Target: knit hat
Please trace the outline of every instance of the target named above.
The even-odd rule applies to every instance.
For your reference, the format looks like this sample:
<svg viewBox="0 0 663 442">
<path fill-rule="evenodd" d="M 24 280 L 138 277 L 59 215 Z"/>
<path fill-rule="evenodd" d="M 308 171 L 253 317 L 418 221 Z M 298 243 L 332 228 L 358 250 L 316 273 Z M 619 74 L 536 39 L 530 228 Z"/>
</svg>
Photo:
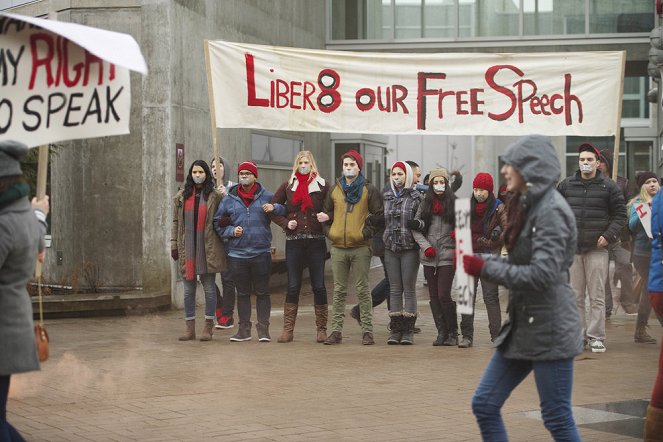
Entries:
<svg viewBox="0 0 663 442">
<path fill-rule="evenodd" d="M 363 159 L 359 153 L 355 150 L 349 150 L 342 155 L 342 159 L 346 157 L 352 157 L 356 162 L 360 170 L 364 169 L 363 168 Z"/>
<path fill-rule="evenodd" d="M 257 179 L 258 177 L 258 171 L 256 163 L 255 163 L 251 161 L 246 161 L 239 164 L 238 169 L 238 173 L 241 171 L 248 171 L 252 173 Z"/>
<path fill-rule="evenodd" d="M 492 193 L 493 191 L 493 180 L 492 176 L 488 173 L 483 172 L 479 172 L 475 177 L 473 181 L 473 188 L 477 188 L 486 190 Z"/>
<path fill-rule="evenodd" d="M 599 160 L 607 165 L 607 169 L 609 174 L 611 175 L 612 173 L 613 161 L 614 157 L 613 150 L 611 149 L 604 149 L 599 152 Z"/>
<path fill-rule="evenodd" d="M 587 152 L 585 151 L 594 153 L 599 161 L 601 158 L 601 154 L 597 148 L 595 147 L 590 143 L 583 143 L 579 146 L 578 153 Z"/>
<path fill-rule="evenodd" d="M 432 169 L 429 174 L 429 183 L 431 183 L 435 177 L 444 177 L 448 183 L 449 181 L 449 174 L 447 169 L 445 168 L 439 168 L 437 169 Z"/>
<path fill-rule="evenodd" d="M 29 149 L 25 144 L 19 142 L 7 140 L 9 141 L 0 141 L 0 177 L 11 176 L 19 176 L 23 175 L 19 161 L 23 159 L 27 154 Z"/>
<path fill-rule="evenodd" d="M 638 188 L 639 189 L 644 185 L 646 181 L 652 178 L 654 178 L 658 180 L 658 178 L 656 174 L 650 171 L 646 171 L 638 174 L 637 173 L 636 180 Z"/>
<path fill-rule="evenodd" d="M 407 188 L 412 188 L 414 180 L 414 176 L 412 168 L 408 163 L 401 161 L 397 161 L 391 166 L 390 171 L 397 167 L 403 170 L 405 174 L 405 178 L 404 187 Z M 395 187 L 392 180 L 390 180 L 390 184 L 391 188 L 395 191 Z"/>
</svg>

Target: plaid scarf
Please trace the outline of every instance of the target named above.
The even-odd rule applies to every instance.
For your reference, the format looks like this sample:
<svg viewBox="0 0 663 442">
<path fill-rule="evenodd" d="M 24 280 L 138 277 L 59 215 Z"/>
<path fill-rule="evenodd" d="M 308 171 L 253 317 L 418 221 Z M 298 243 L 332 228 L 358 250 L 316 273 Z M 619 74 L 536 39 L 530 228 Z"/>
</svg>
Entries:
<svg viewBox="0 0 663 442">
<path fill-rule="evenodd" d="M 194 191 L 190 197 L 185 200 L 184 207 L 184 225 L 185 261 L 185 276 L 186 280 L 194 280 L 197 274 L 202 274 L 207 273 L 207 266 L 205 253 L 204 234 L 207 212 L 207 202 L 203 192 Z"/>
</svg>

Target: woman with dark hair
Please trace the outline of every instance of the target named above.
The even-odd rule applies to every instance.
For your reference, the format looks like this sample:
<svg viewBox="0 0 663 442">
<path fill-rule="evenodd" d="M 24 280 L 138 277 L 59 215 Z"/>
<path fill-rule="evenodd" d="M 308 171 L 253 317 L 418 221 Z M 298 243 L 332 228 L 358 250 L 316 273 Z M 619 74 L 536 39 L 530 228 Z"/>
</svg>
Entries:
<svg viewBox="0 0 663 442">
<path fill-rule="evenodd" d="M 171 255 L 174 260 L 179 261 L 178 269 L 183 278 L 184 290 L 184 303 L 186 331 L 178 340 L 186 341 L 195 339 L 196 296 L 196 277 L 199 276 L 205 295 L 205 325 L 200 338 L 201 341 L 211 341 L 213 333 L 216 303 L 215 274 L 226 270 L 226 260 L 222 241 L 214 231 L 213 222 L 214 215 L 222 198 L 221 192 L 216 189 L 212 175 L 206 161 L 197 160 L 192 163 L 187 176 L 184 189 L 179 191 L 174 199 L 173 222 L 171 233 Z"/>
<path fill-rule="evenodd" d="M 420 260 L 424 267 L 424 275 L 428 285 L 431 311 L 438 333 L 434 346 L 454 346 L 458 344 L 458 329 L 456 305 L 451 296 L 452 284 L 455 272 L 453 257 L 455 246 L 454 230 L 455 226 L 455 196 L 454 191 L 449 182 L 449 173 L 445 168 L 431 170 L 429 177 L 429 186 L 415 216 L 415 221 L 419 224 L 413 231 L 413 235 L 420 248 Z"/>
<path fill-rule="evenodd" d="M 541 405 L 541 416 L 545 426 L 556 441 L 580 441 L 572 412 L 571 403 L 574 357 L 583 351 L 582 329 L 574 291 L 569 282 L 569 271 L 576 251 L 577 233 L 574 215 L 565 199 L 554 187 L 560 176 L 561 166 L 555 149 L 547 137 L 532 135 L 520 139 L 510 145 L 502 159 L 505 163 L 501 171 L 505 178 L 508 191 L 514 192 L 507 206 L 508 222 L 504 233 L 505 245 L 508 251 L 508 259 L 492 256 L 485 260 L 476 255 L 465 255 L 462 260 L 465 271 L 470 275 L 486 279 L 509 288 L 509 316 L 494 342 L 496 349 L 485 371 L 472 400 L 472 408 L 480 428 L 483 440 L 508 440 L 501 414 L 501 407 L 514 389 L 533 371 Z"/>
</svg>

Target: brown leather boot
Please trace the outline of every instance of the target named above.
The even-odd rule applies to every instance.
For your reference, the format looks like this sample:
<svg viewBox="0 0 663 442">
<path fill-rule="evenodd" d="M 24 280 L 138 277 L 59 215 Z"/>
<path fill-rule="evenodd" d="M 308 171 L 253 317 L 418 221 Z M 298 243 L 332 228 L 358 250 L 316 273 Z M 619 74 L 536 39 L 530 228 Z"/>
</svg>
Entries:
<svg viewBox="0 0 663 442">
<path fill-rule="evenodd" d="M 195 332 L 195 319 L 191 319 L 193 320 L 186 320 L 186 331 L 184 335 L 177 338 L 181 341 L 195 340 L 196 337 Z"/>
<path fill-rule="evenodd" d="M 648 442 L 663 441 L 663 409 L 654 407 L 650 405 L 647 408 L 647 412 L 645 424 L 644 442 Z"/>
<path fill-rule="evenodd" d="M 324 342 L 325 345 L 332 345 L 341 344 L 342 342 L 342 335 L 340 331 L 333 331 L 326 339 Z"/>
<path fill-rule="evenodd" d="M 634 338 L 635 343 L 656 344 L 656 339 L 652 337 L 648 334 L 646 329 L 646 325 L 637 325 L 636 328 Z"/>
<path fill-rule="evenodd" d="M 324 343 L 326 339 L 327 335 L 326 336 L 328 317 L 328 307 L 327 303 L 322 305 L 315 305 L 316 327 L 317 331 L 316 342 L 319 343 Z"/>
<path fill-rule="evenodd" d="M 204 327 L 202 332 L 201 333 L 200 341 L 211 341 L 212 339 L 213 332 L 214 328 L 214 320 L 212 319 L 207 319 L 206 318 Z"/>
<path fill-rule="evenodd" d="M 277 340 L 278 343 L 285 343 L 293 341 L 294 335 L 294 330 L 298 308 L 298 304 L 290 303 L 284 303 L 284 326 L 283 331 L 281 335 Z"/>
</svg>

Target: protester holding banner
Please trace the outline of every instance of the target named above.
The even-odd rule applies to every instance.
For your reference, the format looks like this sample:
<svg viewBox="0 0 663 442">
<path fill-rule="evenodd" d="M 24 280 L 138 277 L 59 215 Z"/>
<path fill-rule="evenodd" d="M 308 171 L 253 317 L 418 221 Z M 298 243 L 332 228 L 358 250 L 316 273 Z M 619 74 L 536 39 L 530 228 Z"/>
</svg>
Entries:
<svg viewBox="0 0 663 442">
<path fill-rule="evenodd" d="M 12 141 L 1 141 L 0 146 L 0 337 L 0 404 L 0 441 L 24 441 L 18 432 L 6 419 L 6 411 L 11 375 L 40 369 L 35 342 L 35 335 L 33 331 L 32 307 L 30 297 L 26 289 L 28 282 L 34 274 L 36 260 L 46 229 L 46 218 L 49 208 L 48 199 L 34 200 L 32 208 L 28 197 L 30 186 L 24 181 L 20 162 L 29 151 L 26 145 Z"/>
<path fill-rule="evenodd" d="M 217 320 L 216 329 L 226 329 L 233 328 L 234 324 L 233 316 L 236 298 L 236 287 L 229 269 L 221 273 L 221 278 L 223 290 L 223 295 L 222 297 L 217 285 L 215 289 L 216 291 L 217 307 L 215 312 Z M 225 197 L 229 188 L 236 184 L 226 178 L 225 171 L 227 167 L 224 158 L 219 157 L 220 165 L 217 172 L 216 161 L 213 157 L 211 161 L 211 167 L 216 187 L 221 193 Z M 224 240 L 224 249 L 227 257 L 227 240 Z"/>
<path fill-rule="evenodd" d="M 237 302 L 239 321 L 239 331 L 229 339 L 233 342 L 251 341 L 251 293 L 255 290 L 257 321 L 256 328 L 260 342 L 270 342 L 269 325 L 271 310 L 271 302 L 269 294 L 269 282 L 272 264 L 271 249 L 272 235 L 270 225 L 273 207 L 270 203 L 273 194 L 258 183 L 258 168 L 254 162 L 244 161 L 238 167 L 239 184 L 229 188 L 227 196 L 222 201 L 214 217 L 214 226 L 219 236 L 228 240 L 229 269 L 238 291 Z"/>
<path fill-rule="evenodd" d="M 505 245 L 508 251 L 508 260 L 493 256 L 485 260 L 477 255 L 464 255 L 462 264 L 468 274 L 486 279 L 509 289 L 509 317 L 495 340 L 496 348 L 472 400 L 472 407 L 481 431 L 483 441 L 508 440 L 501 414 L 501 407 L 514 389 L 533 371 L 541 405 L 541 414 L 544 424 L 555 440 L 580 441 L 572 413 L 571 402 L 574 357 L 582 352 L 583 348 L 580 319 L 574 290 L 569 283 L 569 272 L 576 250 L 577 232 L 573 213 L 568 204 L 554 187 L 560 176 L 561 166 L 555 149 L 547 137 L 532 135 L 518 139 L 501 158 L 506 163 L 502 168 L 508 191 L 514 192 L 507 206 L 508 222 L 504 233 Z"/>
<path fill-rule="evenodd" d="M 421 263 L 424 267 L 424 275 L 428 284 L 431 311 L 438 333 L 434 346 L 456 346 L 458 342 L 458 327 L 456 305 L 451 296 L 451 292 L 455 271 L 453 259 L 455 247 L 455 238 L 454 234 L 455 222 L 455 198 L 454 189 L 449 182 L 449 174 L 446 168 L 431 170 L 429 176 L 429 186 L 415 216 L 415 221 L 419 223 L 418 228 L 412 232 L 415 239 L 419 246 Z"/>
<path fill-rule="evenodd" d="M 370 269 L 371 252 L 369 246 L 369 241 L 374 234 L 375 228 L 372 223 L 366 222 L 369 216 L 383 217 L 383 200 L 378 190 L 362 176 L 363 159 L 358 152 L 351 150 L 341 155 L 343 174 L 330 189 L 324 202 L 323 211 L 317 214 L 318 221 L 329 225 L 328 236 L 332 243 L 331 256 L 334 284 L 332 315 L 332 331 L 325 341 L 326 345 L 342 344 L 342 332 L 345 314 L 348 280 L 351 271 L 356 277 L 357 296 L 359 300 L 362 335 L 362 345 L 374 345 L 372 317 L 372 306 L 368 283 L 368 273 Z"/>
<path fill-rule="evenodd" d="M 663 192 L 658 192 L 651 202 L 651 222 L 652 244 L 649 277 L 648 281 L 649 299 L 652 307 L 659 317 L 663 317 L 663 220 Z M 661 440 L 663 433 L 663 348 L 660 349 L 659 356 L 658 371 L 648 407 L 645 424 L 644 441 L 650 441 Z"/>
<path fill-rule="evenodd" d="M 410 345 L 414 343 L 414 327 L 417 316 L 416 281 L 419 265 L 419 258 L 418 247 L 412 234 L 412 228 L 418 228 L 419 223 L 413 220 L 423 195 L 412 185 L 415 181 L 413 169 L 407 162 L 397 161 L 391 167 L 389 188 L 383 193 L 384 205 L 385 229 L 383 235 L 383 239 L 385 246 L 385 264 L 390 286 L 390 326 L 391 334 L 386 343 L 392 345 L 397 344 Z"/>
<path fill-rule="evenodd" d="M 171 233 L 171 257 L 178 262 L 178 267 L 183 280 L 186 333 L 178 339 L 182 341 L 195 340 L 195 330 L 197 275 L 200 279 L 205 293 L 205 325 L 199 341 L 210 341 L 213 336 L 216 302 L 215 274 L 226 270 L 226 259 L 222 240 L 214 233 L 213 218 L 222 197 L 221 192 L 216 189 L 210 169 L 204 160 L 195 160 L 190 167 L 184 188 L 175 195 L 173 209 L 173 221 Z"/>
<path fill-rule="evenodd" d="M 494 196 L 493 189 L 494 189 L 493 178 L 490 174 L 483 172 L 478 172 L 473 181 L 473 194 L 470 202 L 471 206 L 470 224 L 472 236 L 473 249 L 475 253 L 480 254 L 485 258 L 492 254 L 499 254 L 502 244 L 501 234 L 506 226 L 506 214 L 503 203 Z M 489 330 L 492 342 L 496 337 L 501 325 L 501 313 L 499 301 L 498 285 L 491 282 L 485 278 L 476 278 L 474 282 L 474 294 L 481 281 L 483 299 L 486 307 L 489 323 Z M 461 314 L 461 325 L 462 339 L 458 345 L 461 349 L 473 346 L 474 320 L 474 314 Z M 473 303 L 476 303 L 476 296 L 473 296 Z"/>
<path fill-rule="evenodd" d="M 658 178 L 653 172 L 648 171 L 637 174 L 636 179 L 639 190 L 639 195 L 629 202 L 629 222 L 628 226 L 633 235 L 633 247 L 632 260 L 637 271 L 643 281 L 648 281 L 651 252 L 651 201 L 660 189 Z M 648 334 L 646 329 L 652 308 L 649 300 L 647 288 L 644 283 L 640 295 L 634 342 L 640 343 L 656 344 L 656 340 Z M 663 323 L 659 316 L 659 322 Z"/>
<path fill-rule="evenodd" d="M 317 213 L 321 212 L 328 189 L 327 183 L 319 174 L 313 154 L 309 151 L 300 151 L 295 159 L 290 178 L 279 187 L 271 201 L 275 208 L 274 222 L 283 228 L 286 234 L 286 263 L 288 275 L 288 284 L 284 307 L 284 326 L 282 334 L 278 339 L 278 343 L 285 343 L 293 340 L 304 267 L 308 267 L 311 285 L 314 296 L 314 305 L 317 334 L 316 341 L 321 344 L 326 338 L 328 311 L 327 293 L 324 280 L 324 269 L 326 257 L 326 242 L 322 227 L 317 218 Z"/>
</svg>

